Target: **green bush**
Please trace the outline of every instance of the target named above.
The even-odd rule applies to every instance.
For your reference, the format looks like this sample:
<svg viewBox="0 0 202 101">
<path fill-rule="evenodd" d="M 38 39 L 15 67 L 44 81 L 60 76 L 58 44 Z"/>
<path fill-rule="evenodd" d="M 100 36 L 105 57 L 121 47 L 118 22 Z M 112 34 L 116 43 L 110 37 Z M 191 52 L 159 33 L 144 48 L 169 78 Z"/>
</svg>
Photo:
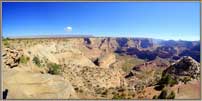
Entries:
<svg viewBox="0 0 202 101">
<path fill-rule="evenodd" d="M 8 38 L 3 38 L 3 41 L 7 41 L 11 39 L 7 37 Z"/>
<path fill-rule="evenodd" d="M 166 99 L 167 97 L 167 90 L 165 88 L 164 91 L 163 89 L 158 97 L 158 99 Z"/>
<path fill-rule="evenodd" d="M 24 55 L 20 57 L 20 63 L 25 64 L 30 60 L 30 58 L 26 56 L 25 57 Z"/>
<path fill-rule="evenodd" d="M 47 66 L 49 69 L 48 73 L 55 75 L 53 74 L 59 74 L 60 72 L 60 65 L 59 65 L 55 63 L 48 63 Z"/>
<path fill-rule="evenodd" d="M 156 95 L 154 95 L 152 99 L 158 99 L 158 96 Z"/>
<path fill-rule="evenodd" d="M 125 96 L 123 95 L 115 94 L 112 99 L 125 99 Z"/>
<path fill-rule="evenodd" d="M 161 79 L 158 83 L 158 85 L 167 85 L 174 86 L 172 85 L 177 84 L 177 81 L 172 78 L 171 75 L 167 74 L 168 75 L 163 75 Z"/>
<path fill-rule="evenodd" d="M 174 99 L 175 97 L 175 92 L 173 91 L 171 91 L 170 95 L 168 95 L 167 99 Z"/>
<path fill-rule="evenodd" d="M 157 98 L 157 95 L 153 96 L 153 99 L 174 99 L 175 97 L 175 93 L 176 92 L 172 91 L 171 92 L 168 96 L 168 91 L 165 89 L 163 89 Z"/>
<path fill-rule="evenodd" d="M 33 63 L 35 63 L 39 68 L 41 65 L 41 63 L 39 58 L 35 56 L 34 55 L 33 61 L 32 59 Z"/>
<path fill-rule="evenodd" d="M 9 42 L 7 41 L 3 41 L 3 43 L 5 46 L 9 46 Z"/>
</svg>

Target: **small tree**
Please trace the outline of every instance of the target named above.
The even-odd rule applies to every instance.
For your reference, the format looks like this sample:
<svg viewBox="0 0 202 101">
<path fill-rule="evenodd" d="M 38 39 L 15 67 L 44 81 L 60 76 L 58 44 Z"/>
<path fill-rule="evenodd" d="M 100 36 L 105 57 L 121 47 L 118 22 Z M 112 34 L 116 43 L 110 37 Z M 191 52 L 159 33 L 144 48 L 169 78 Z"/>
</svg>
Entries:
<svg viewBox="0 0 202 101">
<path fill-rule="evenodd" d="M 175 92 L 174 91 L 170 91 L 172 92 L 168 95 L 167 91 L 168 92 L 165 88 L 164 91 L 163 89 L 158 97 L 156 95 L 152 97 L 154 98 L 152 99 L 174 99 L 175 97 Z"/>
<path fill-rule="evenodd" d="M 33 61 L 32 59 L 33 63 L 35 63 L 39 68 L 41 65 L 41 63 L 39 58 L 35 56 L 34 55 Z"/>
<path fill-rule="evenodd" d="M 164 74 L 158 84 L 159 85 L 167 85 L 174 86 L 172 85 L 177 84 L 177 81 L 172 78 L 171 75 L 167 74 L 165 76 Z"/>
<path fill-rule="evenodd" d="M 60 72 L 60 65 L 59 65 L 55 63 L 48 63 L 47 66 L 49 69 L 48 73 L 55 75 L 53 74 L 59 74 Z"/>
</svg>

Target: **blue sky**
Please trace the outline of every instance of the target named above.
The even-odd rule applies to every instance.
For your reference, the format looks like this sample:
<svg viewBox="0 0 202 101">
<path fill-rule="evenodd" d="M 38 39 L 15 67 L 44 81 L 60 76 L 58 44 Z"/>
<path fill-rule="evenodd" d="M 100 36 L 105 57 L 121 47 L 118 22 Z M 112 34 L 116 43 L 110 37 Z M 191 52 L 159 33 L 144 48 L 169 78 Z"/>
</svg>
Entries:
<svg viewBox="0 0 202 101">
<path fill-rule="evenodd" d="M 161 39 L 170 40 L 168 39 L 179 40 L 200 40 L 200 2 L 39 2 L 29 2 L 25 3 L 21 2 L 3 2 L 3 6 L 2 10 L 3 15 L 2 19 L 3 37 L 21 36 L 52 35 L 50 34 L 59 35 L 89 35 L 98 36 L 117 37 L 145 37 Z"/>
</svg>

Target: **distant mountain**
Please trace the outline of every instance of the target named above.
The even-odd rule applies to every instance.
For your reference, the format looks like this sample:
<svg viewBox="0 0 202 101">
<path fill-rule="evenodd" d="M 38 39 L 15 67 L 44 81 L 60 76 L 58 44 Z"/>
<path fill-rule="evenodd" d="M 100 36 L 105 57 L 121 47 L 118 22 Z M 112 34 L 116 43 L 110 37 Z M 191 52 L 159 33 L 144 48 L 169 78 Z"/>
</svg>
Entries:
<svg viewBox="0 0 202 101">
<path fill-rule="evenodd" d="M 63 34 L 59 35 L 39 35 L 25 36 L 11 36 L 7 38 L 14 39 L 18 39 L 31 38 L 73 38 L 76 37 L 74 38 L 88 37 L 94 37 L 91 35 L 87 35 L 89 34 L 83 35 L 77 35 L 73 34 L 65 35 L 67 34 Z"/>
<path fill-rule="evenodd" d="M 156 57 L 164 58 L 174 60 L 174 61 L 179 59 L 180 57 L 185 56 L 189 56 L 196 60 L 198 62 L 200 62 L 200 41 L 186 41 L 178 40 L 180 41 L 170 40 L 164 40 L 148 38 L 136 38 L 108 37 L 98 37 L 95 39 L 97 40 L 91 39 L 96 37 L 94 37 L 90 35 L 40 35 L 36 36 L 30 36 L 10 37 L 11 39 L 14 38 L 20 39 L 27 38 L 83 38 L 84 42 L 84 44 L 87 48 L 91 49 L 96 47 L 102 50 L 107 51 L 113 51 L 119 54 L 123 54 L 135 56 L 141 59 L 150 60 L 148 61 L 156 59 Z"/>
<path fill-rule="evenodd" d="M 100 43 L 99 45 L 100 49 L 101 47 L 106 49 L 104 50 L 109 50 L 114 51 L 119 54 L 123 54 L 135 56 L 142 59 L 153 60 L 157 57 L 164 58 L 168 58 L 172 60 L 176 60 L 183 56 L 190 56 L 199 62 L 200 60 L 200 41 L 177 41 L 171 40 L 165 41 L 167 40 L 162 40 L 147 38 L 98 38 L 97 40 L 93 40 L 97 42 L 95 43 Z M 92 41 L 91 38 L 84 38 L 84 41 L 89 44 L 86 46 L 91 47 L 95 46 L 93 44 L 89 45 Z"/>
</svg>

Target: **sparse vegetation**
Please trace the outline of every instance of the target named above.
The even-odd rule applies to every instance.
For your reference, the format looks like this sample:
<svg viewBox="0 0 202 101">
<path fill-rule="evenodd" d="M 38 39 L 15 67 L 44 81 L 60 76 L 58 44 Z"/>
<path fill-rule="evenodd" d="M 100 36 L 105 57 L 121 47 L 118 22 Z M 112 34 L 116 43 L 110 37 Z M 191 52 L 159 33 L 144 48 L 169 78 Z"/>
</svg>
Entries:
<svg viewBox="0 0 202 101">
<path fill-rule="evenodd" d="M 3 43 L 5 47 L 9 47 L 9 40 L 11 39 L 7 38 L 3 38 Z"/>
<path fill-rule="evenodd" d="M 191 78 L 189 77 L 184 77 L 181 81 L 186 84 L 187 82 L 191 81 Z"/>
<path fill-rule="evenodd" d="M 20 57 L 20 63 L 25 64 L 30 60 L 30 58 L 26 56 L 25 57 L 24 55 Z"/>
<path fill-rule="evenodd" d="M 55 63 L 48 63 L 47 66 L 49 69 L 48 73 L 55 75 L 59 74 L 60 72 L 60 65 L 59 65 Z"/>
<path fill-rule="evenodd" d="M 109 90 L 112 90 L 108 92 L 111 92 L 109 93 L 113 95 L 112 98 L 113 99 L 132 99 L 136 96 L 135 93 L 137 93 L 132 90 L 122 87 L 117 87 Z"/>
<path fill-rule="evenodd" d="M 41 62 L 39 58 L 36 56 L 34 56 L 33 60 L 32 60 L 34 64 L 36 64 L 39 68 L 41 66 Z"/>
<path fill-rule="evenodd" d="M 167 90 L 165 89 L 163 89 L 158 97 L 158 99 L 166 99 L 167 97 Z"/>
<path fill-rule="evenodd" d="M 119 56 L 117 57 L 124 60 L 124 64 L 122 65 L 122 69 L 123 71 L 128 73 L 134 66 L 144 63 L 144 61 L 140 59 L 138 59 L 128 56 Z"/>
<path fill-rule="evenodd" d="M 158 99 L 158 96 L 156 95 L 154 95 L 152 99 Z"/>
<path fill-rule="evenodd" d="M 159 96 L 157 98 L 156 94 L 154 97 L 153 95 L 153 99 L 174 99 L 175 97 L 175 92 L 171 91 L 171 92 L 168 96 L 167 86 L 172 86 L 178 83 L 177 80 L 173 79 L 171 75 L 167 74 L 163 74 L 161 79 L 157 84 L 154 89 L 158 90 L 158 91 L 162 90 Z"/>
<path fill-rule="evenodd" d="M 167 74 L 164 74 L 161 79 L 158 83 L 157 85 L 159 85 L 163 87 L 164 86 L 172 86 L 178 83 L 177 80 L 173 79 L 171 75 Z M 162 87 L 162 89 L 163 89 L 163 88 Z"/>
<path fill-rule="evenodd" d="M 115 94 L 112 99 L 126 99 L 124 94 Z"/>
<path fill-rule="evenodd" d="M 3 38 L 3 41 L 6 41 L 11 39 L 7 37 L 8 38 Z"/>
<path fill-rule="evenodd" d="M 76 92 L 83 93 L 83 90 L 77 87 L 75 88 L 74 88 Z"/>
<path fill-rule="evenodd" d="M 172 91 L 171 92 L 168 96 L 168 92 L 167 89 L 163 89 L 159 95 L 160 96 L 155 95 L 154 94 L 153 99 L 174 99 L 175 97 L 175 93 L 176 92 Z"/>
<path fill-rule="evenodd" d="M 174 99 L 175 97 L 175 92 L 173 91 L 171 91 L 170 95 L 168 95 L 167 99 Z"/>
</svg>

